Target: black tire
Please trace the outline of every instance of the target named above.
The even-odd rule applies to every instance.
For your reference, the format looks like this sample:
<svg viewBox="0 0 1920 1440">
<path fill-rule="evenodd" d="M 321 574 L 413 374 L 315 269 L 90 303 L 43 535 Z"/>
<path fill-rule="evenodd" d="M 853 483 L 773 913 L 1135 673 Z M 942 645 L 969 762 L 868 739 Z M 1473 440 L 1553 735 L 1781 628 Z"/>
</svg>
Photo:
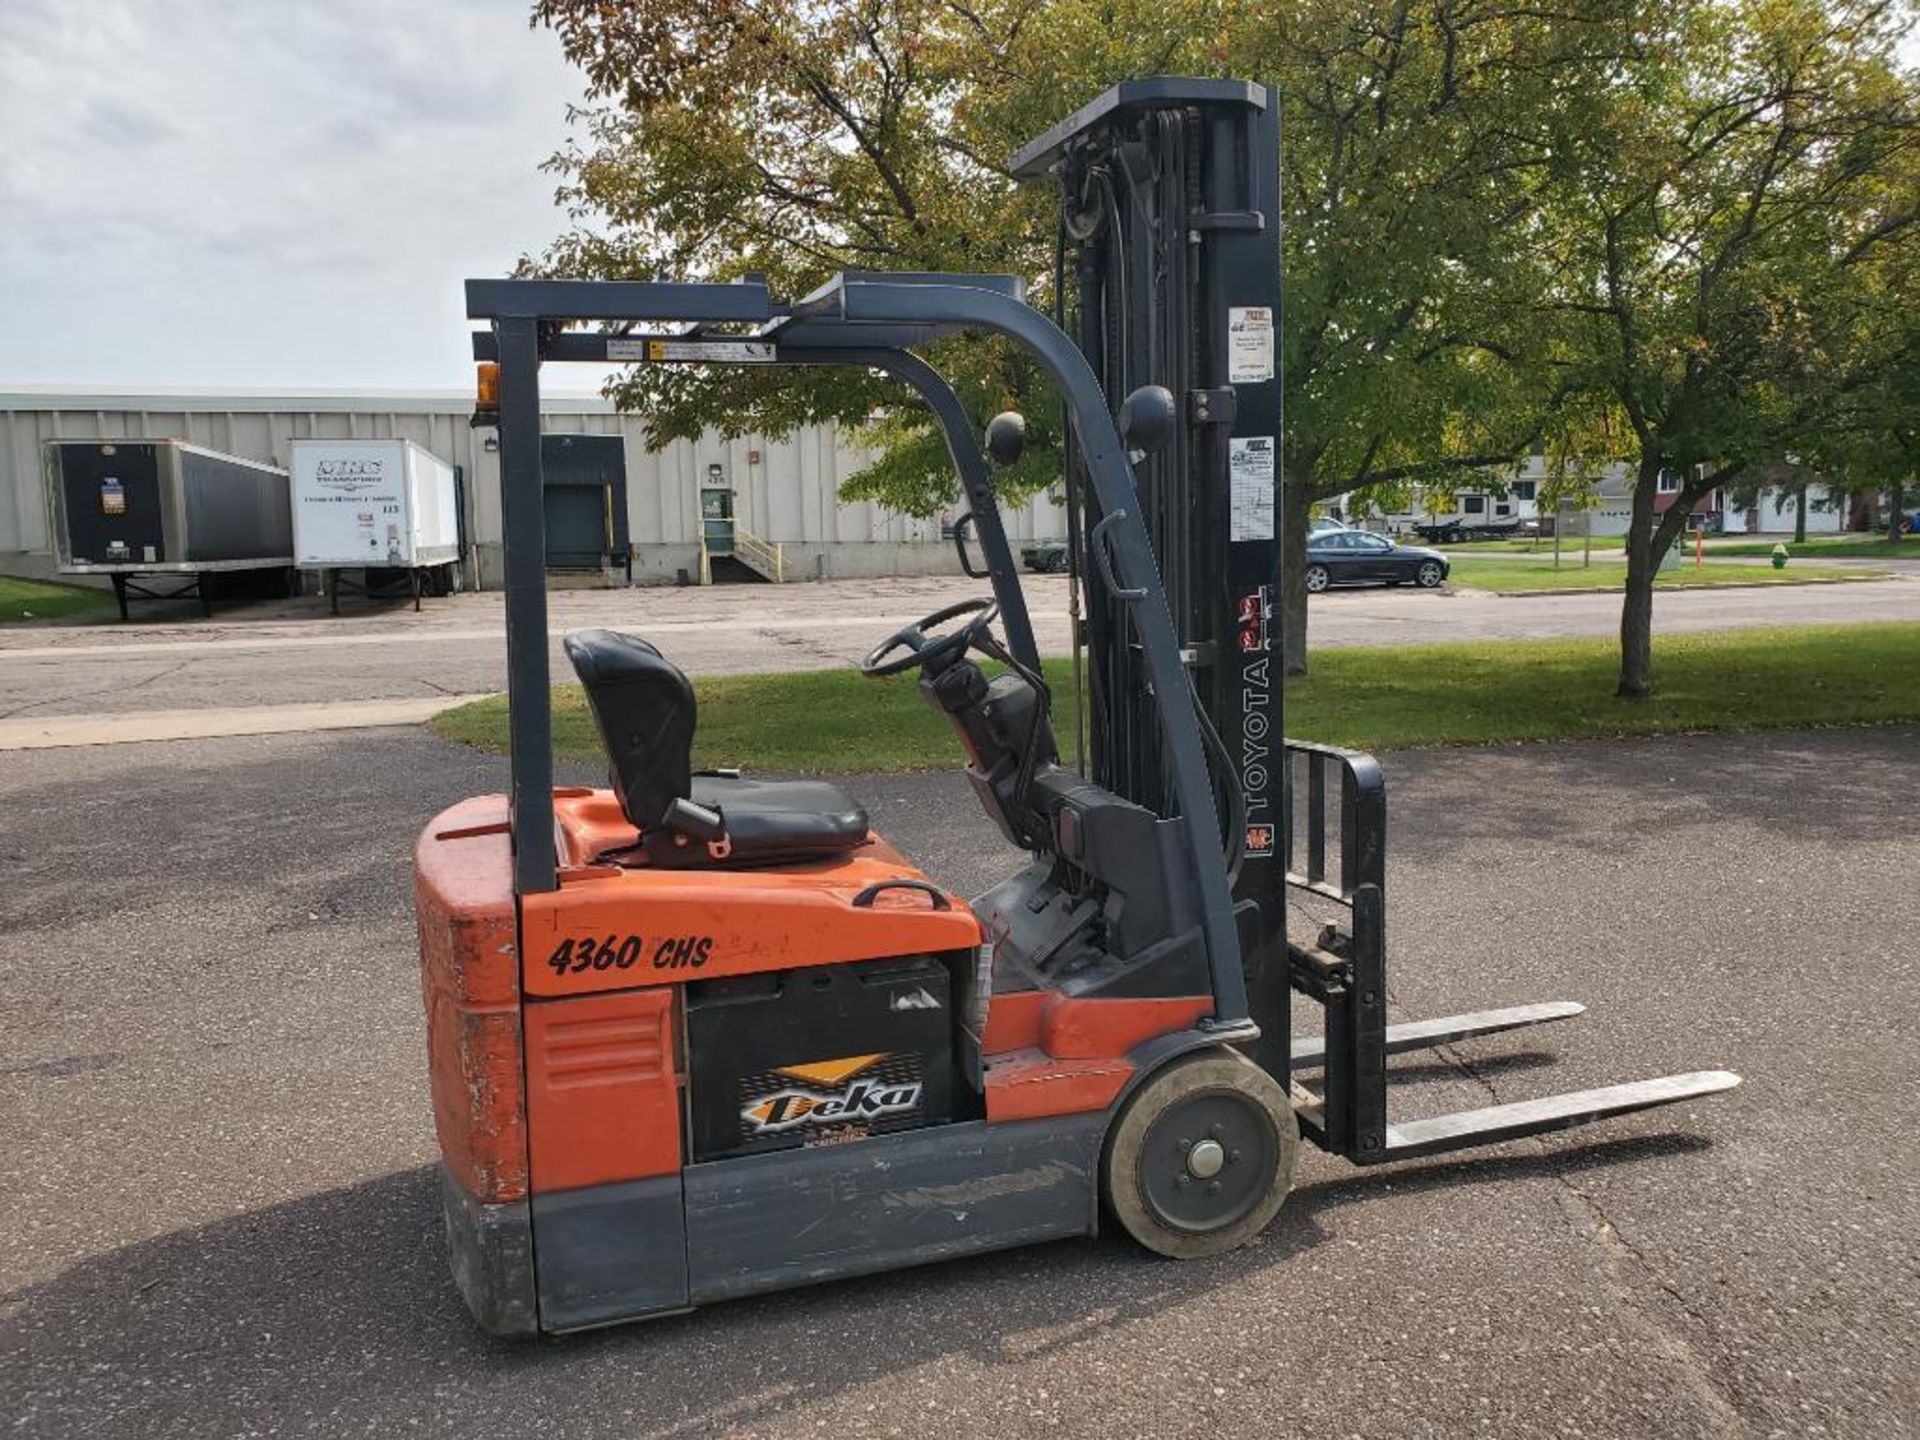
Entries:
<svg viewBox="0 0 1920 1440">
<path fill-rule="evenodd" d="M 1446 567 L 1438 560 L 1426 560 L 1421 563 L 1416 572 L 1415 580 L 1423 588 L 1438 588 L 1446 578 Z"/>
<path fill-rule="evenodd" d="M 1204 1258 L 1233 1250 L 1255 1237 L 1272 1219 L 1290 1192 L 1299 1128 L 1285 1090 L 1268 1074 L 1235 1051 L 1210 1049 L 1175 1061 L 1149 1078 L 1129 1101 L 1108 1133 L 1102 1170 L 1102 1190 L 1108 1209 L 1129 1235 L 1149 1250 L 1174 1259 Z"/>
<path fill-rule="evenodd" d="M 1330 573 L 1325 565 L 1309 564 L 1304 573 L 1305 588 L 1309 594 L 1321 593 L 1328 589 L 1330 584 Z"/>
</svg>

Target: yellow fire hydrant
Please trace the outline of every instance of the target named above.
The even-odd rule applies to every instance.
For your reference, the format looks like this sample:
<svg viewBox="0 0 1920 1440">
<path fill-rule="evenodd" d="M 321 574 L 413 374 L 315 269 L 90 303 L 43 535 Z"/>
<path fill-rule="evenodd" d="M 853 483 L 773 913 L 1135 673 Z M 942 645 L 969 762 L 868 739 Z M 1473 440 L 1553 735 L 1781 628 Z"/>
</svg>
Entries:
<svg viewBox="0 0 1920 1440">
<path fill-rule="evenodd" d="M 1777 570 L 1784 568 L 1788 561 L 1789 553 L 1784 543 L 1776 543 L 1771 549 L 1771 567 Z"/>
</svg>

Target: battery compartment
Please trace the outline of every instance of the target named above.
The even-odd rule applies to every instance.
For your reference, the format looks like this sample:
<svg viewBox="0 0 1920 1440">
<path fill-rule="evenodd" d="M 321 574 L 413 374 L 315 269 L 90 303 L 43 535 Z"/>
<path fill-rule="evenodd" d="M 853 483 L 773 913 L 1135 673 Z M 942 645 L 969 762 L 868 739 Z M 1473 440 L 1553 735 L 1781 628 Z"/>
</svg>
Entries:
<svg viewBox="0 0 1920 1440">
<path fill-rule="evenodd" d="M 696 1162 L 812 1145 L 833 1144 L 970 1117 L 979 1100 L 960 1083 L 959 1053 L 968 1045 L 958 1007 L 973 981 L 954 967 L 972 957 L 925 954 L 692 982 L 685 987 L 690 1157 Z"/>
</svg>

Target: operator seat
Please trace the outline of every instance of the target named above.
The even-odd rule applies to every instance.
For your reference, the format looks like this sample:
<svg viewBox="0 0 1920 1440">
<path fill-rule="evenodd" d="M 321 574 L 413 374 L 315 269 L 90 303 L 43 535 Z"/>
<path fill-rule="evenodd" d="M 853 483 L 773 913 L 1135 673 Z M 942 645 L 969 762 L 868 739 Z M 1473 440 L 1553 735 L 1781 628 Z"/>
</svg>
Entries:
<svg viewBox="0 0 1920 1440">
<path fill-rule="evenodd" d="M 569 633 L 563 646 L 585 691 L 610 764 L 610 780 L 627 820 L 639 830 L 655 863 L 753 866 L 829 858 L 864 844 L 870 832 L 867 813 L 834 785 L 815 781 L 760 781 L 730 775 L 698 775 L 691 773 L 691 750 L 696 722 L 696 701 L 687 677 L 652 645 L 638 637 L 602 628 Z"/>
</svg>

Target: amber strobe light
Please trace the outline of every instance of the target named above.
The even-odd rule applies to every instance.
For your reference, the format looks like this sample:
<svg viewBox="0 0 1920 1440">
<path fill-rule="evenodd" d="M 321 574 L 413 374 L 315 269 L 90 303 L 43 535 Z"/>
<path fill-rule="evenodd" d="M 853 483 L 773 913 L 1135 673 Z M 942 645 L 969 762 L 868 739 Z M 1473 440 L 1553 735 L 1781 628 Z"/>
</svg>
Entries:
<svg viewBox="0 0 1920 1440">
<path fill-rule="evenodd" d="M 487 361 L 476 364 L 476 402 L 474 414 L 470 423 L 475 427 L 497 425 L 499 417 L 499 382 L 500 368 L 498 362 Z"/>
</svg>

